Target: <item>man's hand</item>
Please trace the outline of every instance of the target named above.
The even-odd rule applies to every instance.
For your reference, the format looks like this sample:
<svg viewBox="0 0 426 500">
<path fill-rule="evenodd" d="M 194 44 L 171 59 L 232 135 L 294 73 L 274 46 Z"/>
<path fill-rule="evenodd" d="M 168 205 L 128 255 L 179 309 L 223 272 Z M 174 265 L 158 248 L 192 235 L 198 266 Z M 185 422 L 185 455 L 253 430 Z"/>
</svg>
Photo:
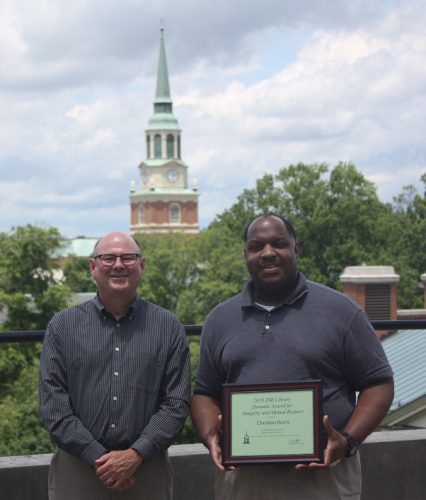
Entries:
<svg viewBox="0 0 426 500">
<path fill-rule="evenodd" d="M 324 451 L 324 463 L 318 463 L 314 462 L 307 464 L 298 464 L 294 467 L 299 470 L 308 468 L 313 469 L 324 469 L 332 466 L 343 458 L 345 455 L 347 447 L 347 443 L 346 438 L 335 429 L 329 421 L 329 418 L 326 414 L 323 419 L 323 423 L 328 435 L 328 439 L 327 446 Z"/>
<path fill-rule="evenodd" d="M 143 457 L 135 450 L 130 448 L 126 450 L 120 450 L 108 452 L 95 461 L 94 466 L 98 477 L 103 484 L 112 491 L 123 491 L 132 487 L 135 483 L 134 474 L 143 461 Z"/>
<path fill-rule="evenodd" d="M 364 388 L 360 392 L 356 406 L 349 420 L 346 424 L 344 430 L 355 437 L 359 443 L 362 443 L 367 436 L 376 429 L 386 414 L 392 402 L 394 390 L 393 379 L 391 378 L 375 385 Z M 311 463 L 307 465 L 301 464 L 296 465 L 296 469 L 313 468 L 326 468 L 332 466 L 345 456 L 347 448 L 347 442 L 345 437 L 341 434 L 330 424 L 328 416 L 324 416 L 323 423 L 328 435 L 328 443 L 324 453 L 324 463 L 320 464 L 316 463 Z"/>
<path fill-rule="evenodd" d="M 200 437 L 205 446 L 209 449 L 210 455 L 213 462 L 219 470 L 235 470 L 235 467 L 224 467 L 222 463 L 222 452 L 220 444 L 222 417 L 220 403 L 213 398 L 203 395 L 194 395 L 191 405 L 191 416 Z"/>
<path fill-rule="evenodd" d="M 221 426 L 222 415 L 218 415 L 217 419 L 217 423 L 216 427 L 212 427 L 209 432 L 205 437 L 205 441 L 206 445 L 209 450 L 213 463 L 221 470 L 225 470 L 225 468 L 222 464 L 222 452 L 220 444 Z"/>
</svg>

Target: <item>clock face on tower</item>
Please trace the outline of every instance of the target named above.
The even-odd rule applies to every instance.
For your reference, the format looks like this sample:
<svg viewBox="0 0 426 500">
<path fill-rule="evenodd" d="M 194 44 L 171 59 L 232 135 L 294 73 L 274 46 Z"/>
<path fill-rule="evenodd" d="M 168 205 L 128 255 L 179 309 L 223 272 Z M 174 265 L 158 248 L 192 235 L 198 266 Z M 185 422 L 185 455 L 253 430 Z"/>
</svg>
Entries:
<svg viewBox="0 0 426 500">
<path fill-rule="evenodd" d="M 167 173 L 167 177 L 169 181 L 169 182 L 173 183 L 177 182 L 177 181 L 179 177 L 179 172 L 175 170 L 171 170 Z"/>
</svg>

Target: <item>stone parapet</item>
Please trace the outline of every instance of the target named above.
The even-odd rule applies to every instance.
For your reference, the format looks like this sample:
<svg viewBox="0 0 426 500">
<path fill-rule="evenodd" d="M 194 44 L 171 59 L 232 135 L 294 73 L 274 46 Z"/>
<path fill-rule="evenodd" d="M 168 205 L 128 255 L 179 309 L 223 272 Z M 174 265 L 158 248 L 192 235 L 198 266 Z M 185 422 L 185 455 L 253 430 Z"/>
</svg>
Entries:
<svg viewBox="0 0 426 500">
<path fill-rule="evenodd" d="M 426 429 L 419 430 L 387 431 L 373 433 L 361 446 L 361 457 L 363 473 L 363 487 L 362 500 L 423 500 L 426 487 Z M 207 451 L 200 443 L 193 445 L 180 445 L 172 446 L 169 451 L 174 472 L 175 480 L 174 500 L 213 500 L 214 468 Z M 33 455 L 35 456 L 0 457 L 0 498 L 6 500 L 47 500 L 47 476 L 51 455 Z"/>
</svg>

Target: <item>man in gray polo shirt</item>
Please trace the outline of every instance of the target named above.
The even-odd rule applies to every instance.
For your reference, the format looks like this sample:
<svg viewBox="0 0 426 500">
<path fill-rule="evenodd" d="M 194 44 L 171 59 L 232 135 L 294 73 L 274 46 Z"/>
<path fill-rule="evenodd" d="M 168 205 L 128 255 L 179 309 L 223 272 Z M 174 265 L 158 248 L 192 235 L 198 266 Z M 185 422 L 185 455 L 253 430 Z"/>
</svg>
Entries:
<svg viewBox="0 0 426 500">
<path fill-rule="evenodd" d="M 288 221 L 275 214 L 264 214 L 254 219 L 244 233 L 244 254 L 251 279 L 242 292 L 214 308 L 208 316 L 203 327 L 200 361 L 191 408 L 193 420 L 219 471 L 216 486 L 216 499 L 249 500 L 360 499 L 361 473 L 358 446 L 378 425 L 388 410 L 393 397 L 392 372 L 380 343 L 363 311 L 349 298 L 327 287 L 307 280 L 297 269 L 298 246 L 294 228 Z M 225 471 L 220 444 L 220 434 L 222 407 L 222 384 L 227 383 L 268 383 L 321 378 L 323 387 L 324 428 L 327 434 L 327 443 L 324 452 L 324 462 L 293 466 L 280 464 L 243 467 Z"/>
</svg>

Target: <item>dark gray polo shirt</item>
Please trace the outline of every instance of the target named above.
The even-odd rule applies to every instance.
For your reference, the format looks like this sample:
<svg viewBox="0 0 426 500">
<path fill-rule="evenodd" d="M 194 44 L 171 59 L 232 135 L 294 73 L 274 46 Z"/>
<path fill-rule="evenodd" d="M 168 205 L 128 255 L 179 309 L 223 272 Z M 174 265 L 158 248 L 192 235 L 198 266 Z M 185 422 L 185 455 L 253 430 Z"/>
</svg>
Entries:
<svg viewBox="0 0 426 500">
<path fill-rule="evenodd" d="M 348 297 L 323 285 L 306 280 L 300 272 L 298 283 L 294 291 L 281 305 L 269 312 L 255 305 L 251 294 L 252 284 L 248 283 L 241 293 L 215 307 L 208 316 L 203 327 L 200 358 L 194 393 L 208 395 L 220 401 L 223 383 L 267 383 L 314 379 L 321 379 L 323 383 L 323 412 L 329 415 L 332 425 L 339 429 L 343 428 L 354 408 L 356 392 L 366 387 L 383 381 L 392 377 L 392 371 L 376 334 L 363 311 Z"/>
</svg>

